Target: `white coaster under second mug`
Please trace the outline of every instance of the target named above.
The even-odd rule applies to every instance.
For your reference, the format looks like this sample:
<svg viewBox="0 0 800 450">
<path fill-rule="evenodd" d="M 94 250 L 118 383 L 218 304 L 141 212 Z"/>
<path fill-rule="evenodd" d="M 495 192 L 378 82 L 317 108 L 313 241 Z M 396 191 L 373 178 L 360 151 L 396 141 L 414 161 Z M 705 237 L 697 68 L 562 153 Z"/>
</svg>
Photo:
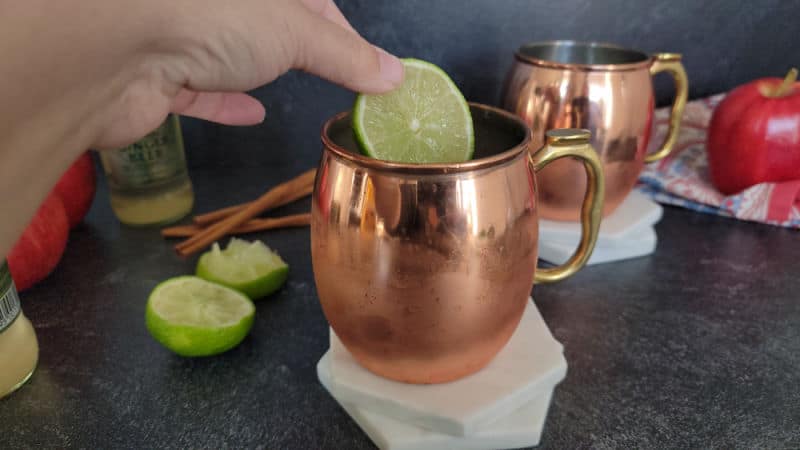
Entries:
<svg viewBox="0 0 800 450">
<path fill-rule="evenodd" d="M 663 208 L 639 191 L 633 190 L 615 212 L 602 220 L 596 246 L 587 264 L 598 264 L 644 256 L 653 253 L 657 244 L 657 237 L 653 227 L 663 216 Z M 576 222 L 564 222 L 548 220 L 541 220 L 539 226 L 539 258 L 554 264 L 562 264 L 571 256 L 580 241 L 581 225 Z"/>
</svg>

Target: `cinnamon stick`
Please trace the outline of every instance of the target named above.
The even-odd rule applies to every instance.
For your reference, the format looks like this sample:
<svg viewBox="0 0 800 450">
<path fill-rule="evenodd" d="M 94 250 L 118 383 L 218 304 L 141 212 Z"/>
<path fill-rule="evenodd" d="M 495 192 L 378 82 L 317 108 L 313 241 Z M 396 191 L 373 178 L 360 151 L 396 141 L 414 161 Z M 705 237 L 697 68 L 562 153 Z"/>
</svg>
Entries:
<svg viewBox="0 0 800 450">
<path fill-rule="evenodd" d="M 193 218 L 193 222 L 197 225 L 204 227 L 224 219 L 245 208 L 252 202 L 247 202 L 198 215 Z M 292 202 L 299 199 L 307 196 L 311 194 L 313 189 L 313 177 L 307 186 L 291 195 L 285 198 L 281 199 L 276 203 L 272 205 L 268 205 L 261 213 L 267 210 L 276 208 Z"/>
<path fill-rule="evenodd" d="M 310 225 L 311 213 L 298 214 L 275 218 L 260 218 L 252 219 L 240 225 L 231 231 L 230 234 L 242 234 L 273 229 L 288 227 L 298 227 Z M 162 229 L 161 233 L 163 237 L 168 238 L 190 237 L 205 229 L 197 225 L 193 224 L 187 225 L 174 226 Z"/>
<path fill-rule="evenodd" d="M 192 220 L 194 224 L 202 227 L 219 221 L 245 208 L 250 202 L 248 202 L 223 208 L 195 216 Z"/>
<path fill-rule="evenodd" d="M 270 190 L 240 210 L 220 221 L 211 225 L 178 244 L 174 247 L 177 253 L 182 256 L 189 256 L 203 249 L 236 228 L 262 212 L 269 207 L 295 195 L 299 191 L 306 187 L 315 177 L 316 171 L 312 169 L 293 179 L 279 185 Z"/>
</svg>

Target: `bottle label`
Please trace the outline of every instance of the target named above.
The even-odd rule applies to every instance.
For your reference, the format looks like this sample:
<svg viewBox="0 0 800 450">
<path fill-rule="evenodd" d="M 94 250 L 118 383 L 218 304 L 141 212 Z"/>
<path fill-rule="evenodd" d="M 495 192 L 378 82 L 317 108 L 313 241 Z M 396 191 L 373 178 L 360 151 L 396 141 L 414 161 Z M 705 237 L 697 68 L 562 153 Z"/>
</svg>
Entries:
<svg viewBox="0 0 800 450">
<path fill-rule="evenodd" d="M 144 188 L 157 186 L 165 184 L 186 173 L 186 168 L 183 143 L 178 116 L 170 115 L 166 121 L 157 129 L 140 140 L 122 149 L 104 152 L 103 157 L 109 181 L 116 188 Z"/>
<path fill-rule="evenodd" d="M 20 314 L 21 309 L 18 295 L 9 271 L 6 264 L 2 263 L 0 266 L 0 334 L 13 323 Z"/>
</svg>

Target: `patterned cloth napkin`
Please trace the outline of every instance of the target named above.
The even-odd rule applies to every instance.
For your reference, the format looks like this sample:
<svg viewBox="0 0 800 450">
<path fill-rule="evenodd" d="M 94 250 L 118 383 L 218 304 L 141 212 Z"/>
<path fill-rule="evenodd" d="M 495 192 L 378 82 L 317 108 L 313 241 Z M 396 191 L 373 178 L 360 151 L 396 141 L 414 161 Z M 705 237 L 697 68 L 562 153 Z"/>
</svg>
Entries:
<svg viewBox="0 0 800 450">
<path fill-rule="evenodd" d="M 660 203 L 675 205 L 697 211 L 790 228 L 800 228 L 800 180 L 777 183 L 764 183 L 753 186 L 735 195 L 726 196 L 715 189 L 710 180 L 705 146 L 706 132 L 713 110 L 725 96 L 722 94 L 689 102 L 685 109 L 679 137 L 671 154 L 663 160 L 647 165 L 639 179 L 638 189 Z M 654 127 L 649 151 L 653 151 L 663 141 L 668 128 L 669 108 L 660 108 L 655 112 Z"/>
</svg>

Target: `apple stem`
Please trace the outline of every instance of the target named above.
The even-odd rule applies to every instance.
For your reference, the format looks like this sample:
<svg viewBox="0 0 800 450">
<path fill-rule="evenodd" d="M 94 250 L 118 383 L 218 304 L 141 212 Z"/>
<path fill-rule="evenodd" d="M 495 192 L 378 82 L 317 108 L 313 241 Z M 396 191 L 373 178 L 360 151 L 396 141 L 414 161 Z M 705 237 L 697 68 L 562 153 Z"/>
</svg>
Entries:
<svg viewBox="0 0 800 450">
<path fill-rule="evenodd" d="M 791 68 L 782 82 L 771 94 L 772 97 L 782 97 L 790 92 L 798 76 L 798 72 L 797 68 Z"/>
</svg>

